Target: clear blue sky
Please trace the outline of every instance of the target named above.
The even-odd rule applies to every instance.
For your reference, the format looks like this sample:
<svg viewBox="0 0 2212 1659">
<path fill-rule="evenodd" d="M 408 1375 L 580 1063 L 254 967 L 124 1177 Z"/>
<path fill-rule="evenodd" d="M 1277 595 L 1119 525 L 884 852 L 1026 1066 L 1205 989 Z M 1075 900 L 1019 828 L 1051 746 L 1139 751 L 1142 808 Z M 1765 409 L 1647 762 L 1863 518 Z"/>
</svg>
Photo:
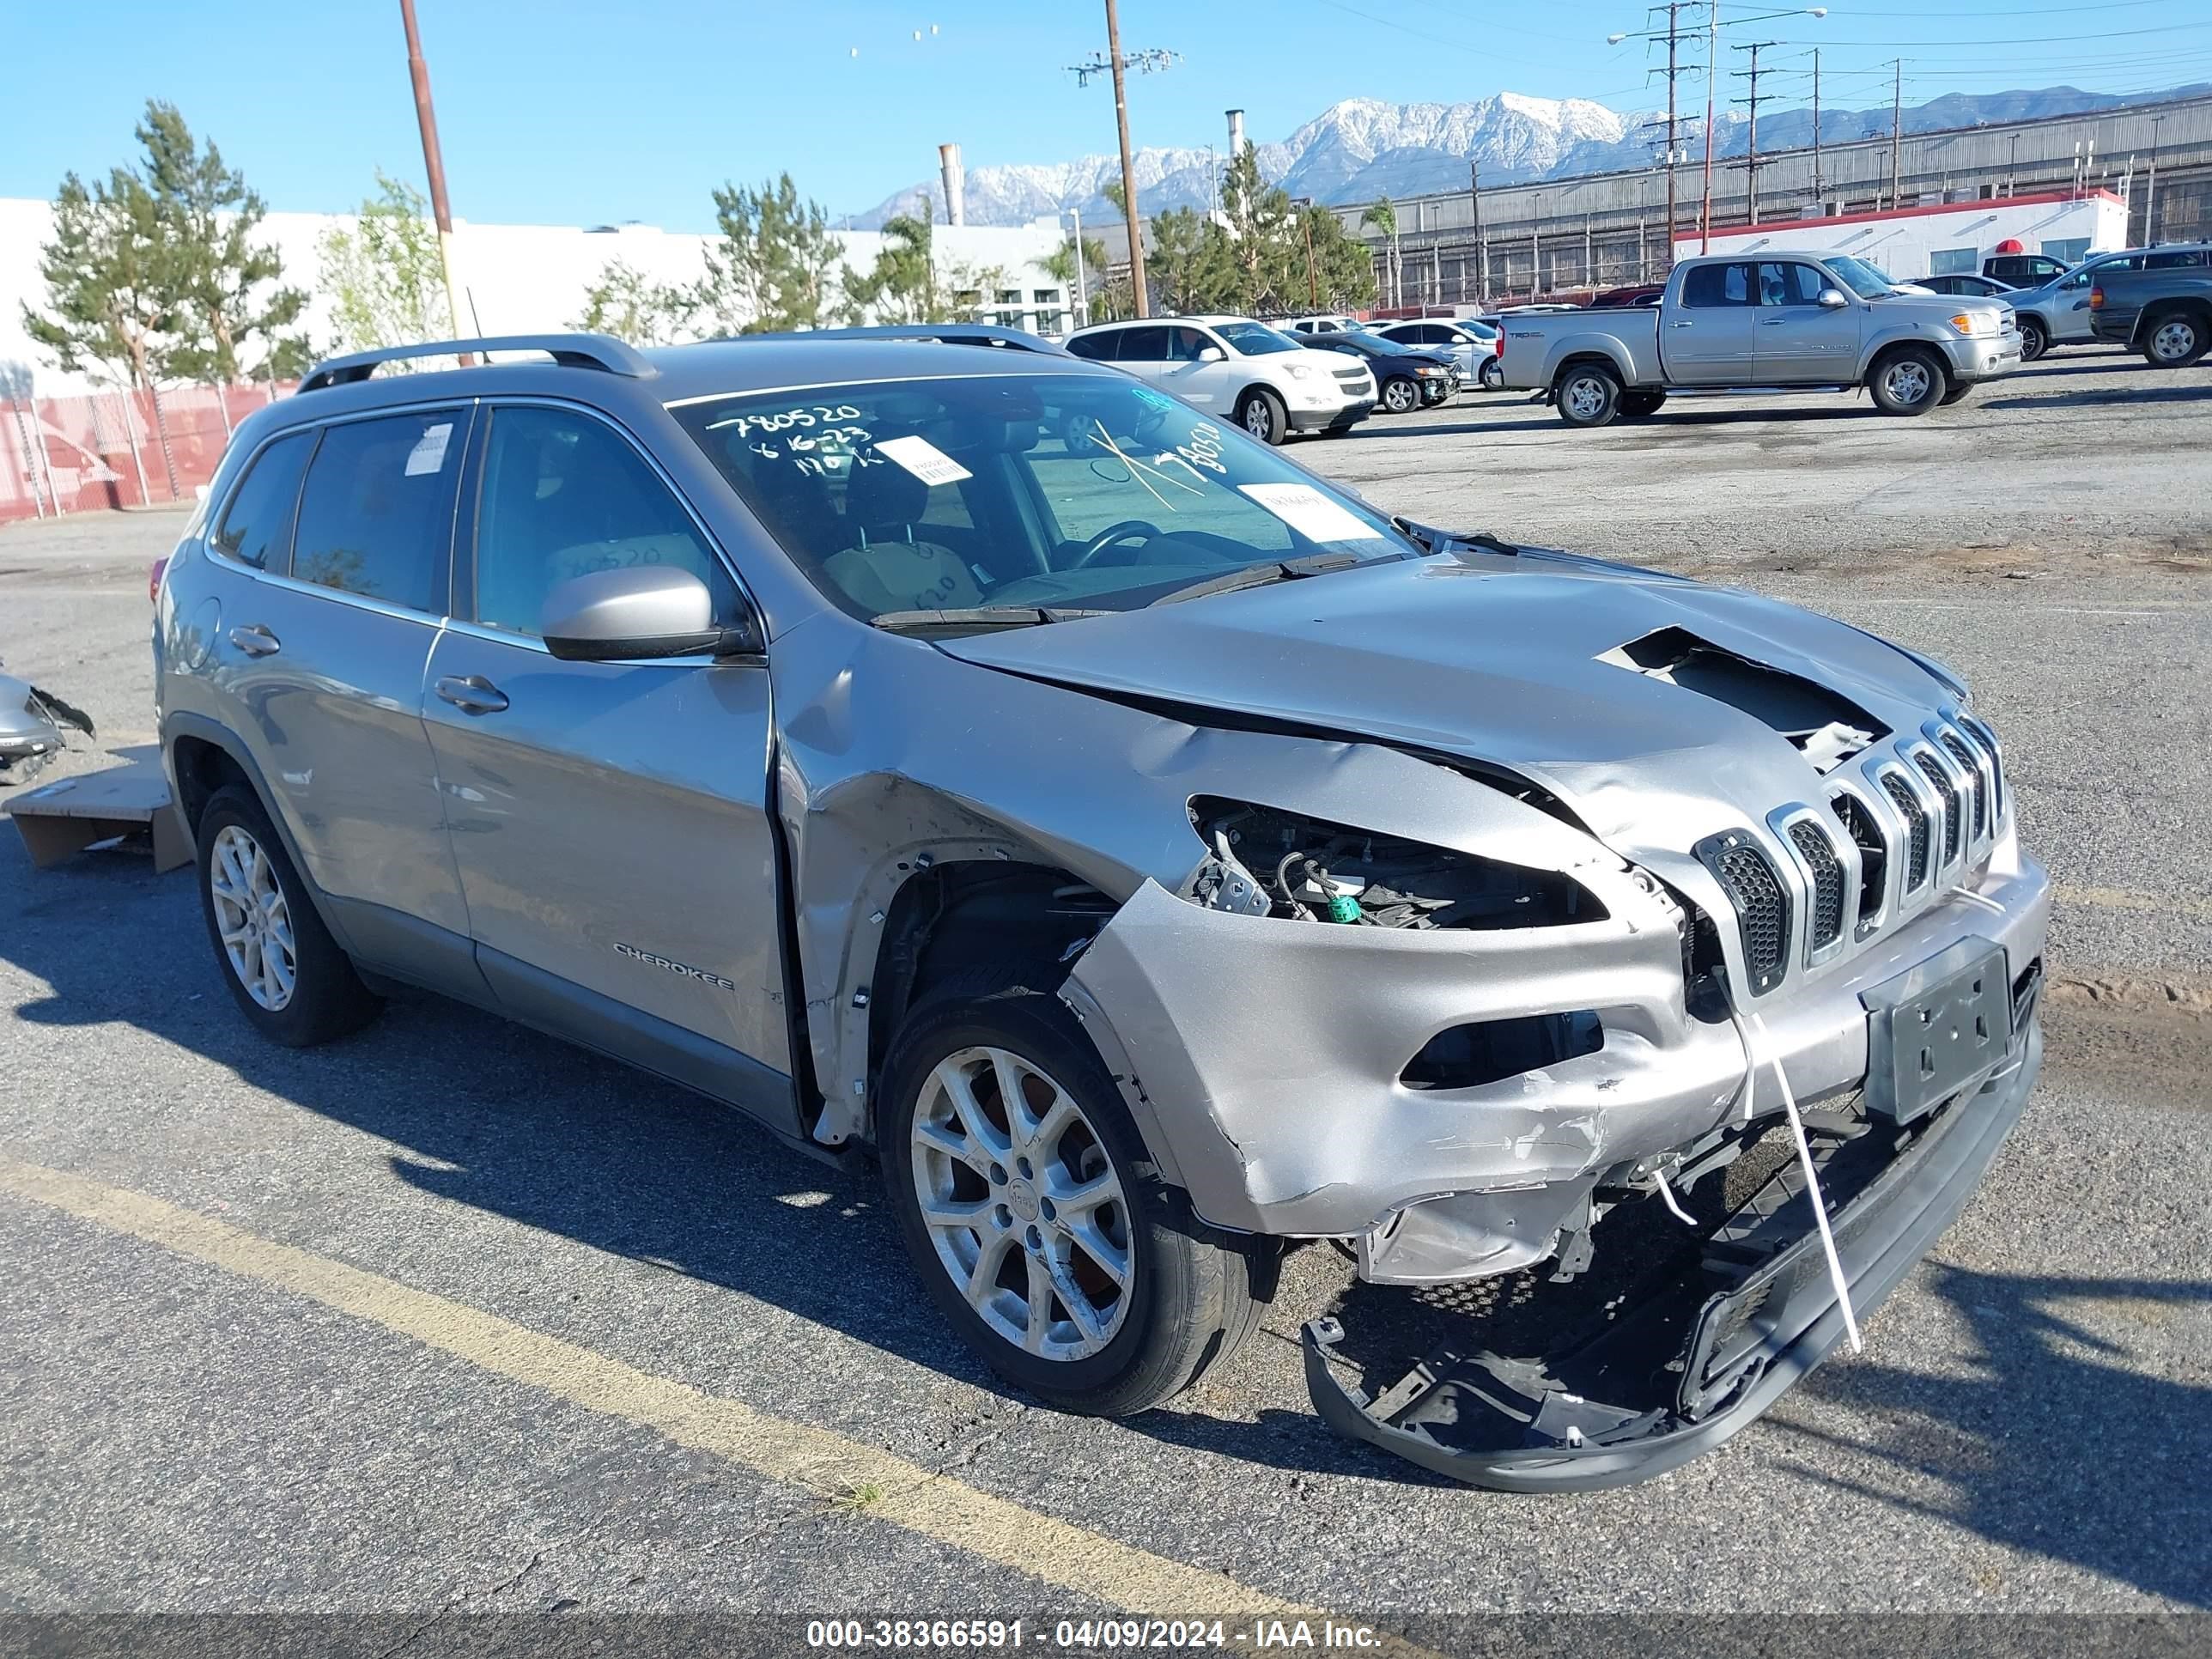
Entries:
<svg viewBox="0 0 2212 1659">
<path fill-rule="evenodd" d="M 969 164 L 1058 160 L 1113 149 L 1112 94 L 1103 79 L 1083 89 L 1063 70 L 1104 47 L 1102 5 L 958 0 L 417 0 L 456 215 L 481 221 L 588 223 L 635 218 L 678 229 L 708 226 L 711 186 L 788 171 L 835 214 L 863 210 L 899 186 L 933 175 L 938 143 L 959 141 Z M 132 156 L 131 127 L 147 96 L 173 100 L 279 210 L 343 210 L 365 194 L 376 166 L 419 182 L 421 171 L 397 0 L 105 1 L 94 10 L 20 1 L 0 10 L 6 112 L 0 136 L 0 196 L 49 195 L 65 169 L 90 173 Z M 1551 5 L 1446 0 L 1123 0 L 1123 47 L 1174 49 L 1181 64 L 1130 82 L 1137 143 L 1220 143 L 1225 107 L 1243 106 L 1255 138 L 1273 140 L 1343 97 L 1454 102 L 1507 90 L 1648 109 L 1664 98 L 1639 41 L 1608 48 L 1603 35 L 1650 26 L 1635 0 Z M 1827 18 L 1751 21 L 1765 6 L 1723 3 L 1737 40 L 1781 39 L 1768 63 L 1802 69 L 1788 49 L 1823 46 L 1824 102 L 1837 107 L 1887 102 L 1891 57 L 1904 57 L 1908 103 L 1948 93 L 2064 84 L 2121 93 L 2212 78 L 2212 0 L 1832 0 Z M 1803 76 L 1767 83 L 1787 100 L 1808 89 Z M 1703 80 L 1685 80 L 1686 100 L 1702 106 Z"/>
</svg>

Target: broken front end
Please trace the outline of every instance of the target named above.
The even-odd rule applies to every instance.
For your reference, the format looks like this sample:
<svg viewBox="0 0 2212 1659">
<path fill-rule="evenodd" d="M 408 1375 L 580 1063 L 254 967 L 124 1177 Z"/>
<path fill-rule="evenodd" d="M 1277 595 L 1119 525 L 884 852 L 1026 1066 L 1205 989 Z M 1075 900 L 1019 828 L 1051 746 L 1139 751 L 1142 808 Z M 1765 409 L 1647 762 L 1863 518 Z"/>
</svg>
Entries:
<svg viewBox="0 0 2212 1659">
<path fill-rule="evenodd" d="M 1191 823 L 1206 853 L 1180 890 L 1146 882 L 1080 955 L 1065 989 L 1202 1219 L 1231 1231 L 1343 1243 L 1368 1285 L 1512 1285 L 1512 1300 L 1560 1304 L 1553 1320 L 1452 1320 L 1424 1356 L 1346 1331 L 1366 1292 L 1305 1330 L 1308 1381 L 1318 1409 L 1337 1428 L 1464 1480 L 1513 1490 L 1577 1489 L 1623 1484 L 1680 1464 L 1753 1419 L 1894 1286 L 1959 1212 L 2021 1109 L 2040 1062 L 2036 1009 L 2049 901 L 2046 878 L 2014 838 L 1993 740 L 1965 726 L 1829 766 L 1835 789 L 1826 815 L 1802 805 L 1698 842 L 1682 857 L 1620 858 L 1539 788 L 1503 804 L 1498 833 L 1450 847 L 1233 799 L 1194 798 Z"/>
</svg>

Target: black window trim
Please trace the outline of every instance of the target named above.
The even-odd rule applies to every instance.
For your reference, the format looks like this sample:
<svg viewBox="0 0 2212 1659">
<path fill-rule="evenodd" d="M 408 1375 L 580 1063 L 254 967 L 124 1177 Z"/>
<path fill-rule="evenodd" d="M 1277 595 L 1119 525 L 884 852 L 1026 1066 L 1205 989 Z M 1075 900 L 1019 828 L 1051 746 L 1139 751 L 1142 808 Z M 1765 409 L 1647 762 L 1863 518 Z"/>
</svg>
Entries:
<svg viewBox="0 0 2212 1659">
<path fill-rule="evenodd" d="M 257 577 L 275 576 L 289 577 L 298 507 L 308 467 L 320 442 L 319 423 L 301 422 L 272 432 L 256 446 L 225 490 L 218 507 L 205 520 L 200 544 L 209 557 L 232 569 Z M 280 442 L 296 437 L 304 439 L 307 445 L 288 516 L 283 543 L 283 569 L 253 565 L 228 553 L 219 545 L 218 538 L 246 483 L 268 452 Z"/>
<path fill-rule="evenodd" d="M 731 580 L 741 614 L 734 622 L 750 618 L 760 637 L 766 639 L 766 617 L 733 559 L 679 484 L 636 434 L 605 410 L 575 400 L 550 395 L 492 394 L 477 398 L 483 414 L 472 427 L 457 501 L 446 627 L 469 636 L 550 655 L 541 638 L 481 623 L 474 618 L 477 538 L 483 510 L 483 453 L 500 408 L 545 407 L 580 415 L 609 429 L 634 452 L 668 491 L 696 530 L 702 544 Z M 661 665 L 710 664 L 721 660 L 707 653 L 649 659 Z"/>
</svg>

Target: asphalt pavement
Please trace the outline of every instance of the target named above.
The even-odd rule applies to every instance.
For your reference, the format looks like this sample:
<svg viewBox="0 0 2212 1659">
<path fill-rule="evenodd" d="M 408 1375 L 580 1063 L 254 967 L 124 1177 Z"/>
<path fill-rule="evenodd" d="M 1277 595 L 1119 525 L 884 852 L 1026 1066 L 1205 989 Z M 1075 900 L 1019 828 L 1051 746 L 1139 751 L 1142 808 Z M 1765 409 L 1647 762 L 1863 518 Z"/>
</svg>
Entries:
<svg viewBox="0 0 2212 1659">
<path fill-rule="evenodd" d="M 1191 1615 L 1333 1612 L 1456 1651 L 1493 1615 L 1528 1613 L 2134 1613 L 2212 1608 L 2212 777 L 2211 372 L 2158 375 L 2110 354 L 2063 353 L 1948 410 L 1905 422 L 1839 397 L 1677 400 L 1652 419 L 1587 434 L 1503 394 L 1367 426 L 1291 452 L 1392 512 L 1698 574 L 1799 601 L 1937 653 L 1966 672 L 2007 746 L 2025 841 L 2058 880 L 2045 1081 L 1967 1213 L 1868 1328 L 1865 1353 L 1836 1358 L 1717 1454 L 1633 1489 L 1548 1499 L 1467 1491 L 1332 1436 L 1307 1406 L 1295 1335 L 1304 1320 L 1346 1305 L 1350 1269 L 1326 1246 L 1296 1251 L 1263 1333 L 1194 1394 L 1127 1423 L 1060 1416 L 1001 1389 L 947 1334 L 905 1266 L 870 1169 L 817 1164 L 684 1092 L 479 1014 L 429 1000 L 397 1004 L 360 1036 L 302 1053 L 255 1040 L 217 979 L 189 878 L 118 850 L 34 872 L 11 836 L 0 848 L 0 1610 L 21 1614 L 278 1611 L 366 1619 L 395 1643 L 485 1613 L 1050 1617 L 1121 1607 Z M 91 711 L 101 738 L 66 759 L 81 770 L 152 741 L 145 572 L 182 521 L 153 511 L 0 529 L 0 659 Z"/>
</svg>

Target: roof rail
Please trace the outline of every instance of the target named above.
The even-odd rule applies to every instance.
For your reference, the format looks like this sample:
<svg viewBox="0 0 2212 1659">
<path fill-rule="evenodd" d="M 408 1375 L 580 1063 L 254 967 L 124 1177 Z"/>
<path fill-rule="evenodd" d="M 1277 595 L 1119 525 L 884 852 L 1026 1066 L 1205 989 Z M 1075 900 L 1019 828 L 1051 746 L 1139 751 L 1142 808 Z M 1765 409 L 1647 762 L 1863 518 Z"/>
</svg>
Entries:
<svg viewBox="0 0 2212 1659">
<path fill-rule="evenodd" d="M 649 377 L 657 371 L 637 350 L 621 340 L 604 334 L 581 332 L 501 337 L 406 344 L 329 358 L 315 365 L 301 381 L 300 393 L 366 380 L 381 363 L 415 358 L 515 351 L 544 352 L 563 367 L 592 368 L 634 378 Z"/>
<path fill-rule="evenodd" d="M 1062 345 L 1026 331 L 990 325 L 958 323 L 890 325 L 756 333 L 720 337 L 726 341 L 912 340 L 1030 350 L 1048 355 L 1069 355 Z"/>
</svg>

